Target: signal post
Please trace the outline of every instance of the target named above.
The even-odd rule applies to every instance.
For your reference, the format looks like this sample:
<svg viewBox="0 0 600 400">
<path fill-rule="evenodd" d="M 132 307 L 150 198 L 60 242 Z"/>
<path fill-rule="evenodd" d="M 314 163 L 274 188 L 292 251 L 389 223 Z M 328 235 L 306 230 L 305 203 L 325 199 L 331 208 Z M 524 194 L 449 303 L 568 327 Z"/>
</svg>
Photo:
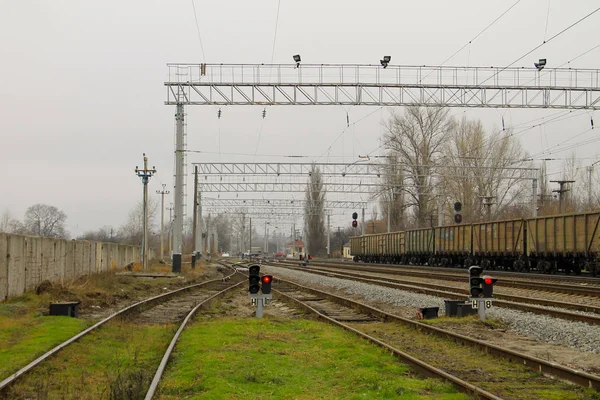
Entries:
<svg viewBox="0 0 600 400">
<path fill-rule="evenodd" d="M 262 318 L 263 316 L 264 308 L 272 298 L 271 287 L 273 277 L 270 275 L 264 275 L 260 278 L 260 266 L 255 264 L 249 267 L 249 292 L 248 296 L 252 301 L 252 305 L 257 306 L 255 318 Z"/>
<path fill-rule="evenodd" d="M 480 320 L 485 320 L 485 311 L 492 307 L 493 299 L 493 286 L 497 281 L 497 279 L 487 275 L 481 276 L 483 268 L 479 266 L 471 266 L 469 269 L 469 298 L 472 308 L 478 310 Z"/>
</svg>

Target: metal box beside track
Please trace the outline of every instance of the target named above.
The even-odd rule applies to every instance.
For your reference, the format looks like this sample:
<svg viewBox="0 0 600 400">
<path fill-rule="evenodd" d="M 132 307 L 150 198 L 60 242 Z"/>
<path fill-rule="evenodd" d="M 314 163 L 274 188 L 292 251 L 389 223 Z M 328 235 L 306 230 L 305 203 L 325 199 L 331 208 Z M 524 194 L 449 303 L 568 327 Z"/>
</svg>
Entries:
<svg viewBox="0 0 600 400">
<path fill-rule="evenodd" d="M 524 232 L 525 226 L 525 219 L 512 219 L 514 220 L 495 221 L 489 222 L 473 223 L 473 255 L 478 256 L 512 256 L 517 257 L 524 254 L 525 250 L 525 236 Z"/>
<path fill-rule="evenodd" d="M 570 214 L 540 217 L 527 219 L 527 256 L 570 256 L 575 255 L 585 257 L 597 252 L 600 246 L 600 232 L 599 228 L 600 212 L 593 212 L 589 213 Z"/>
</svg>

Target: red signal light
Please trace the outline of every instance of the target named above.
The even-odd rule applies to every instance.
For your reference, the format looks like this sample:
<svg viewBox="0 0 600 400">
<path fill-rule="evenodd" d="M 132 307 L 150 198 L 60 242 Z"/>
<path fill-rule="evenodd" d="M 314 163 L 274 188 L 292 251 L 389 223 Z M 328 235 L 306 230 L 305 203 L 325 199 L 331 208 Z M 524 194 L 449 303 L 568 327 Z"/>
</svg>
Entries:
<svg viewBox="0 0 600 400">
<path fill-rule="evenodd" d="M 491 285 L 493 282 L 492 278 L 490 277 L 485 277 L 484 280 L 485 284 Z"/>
<path fill-rule="evenodd" d="M 353 221 L 352 222 L 352 227 L 356 228 L 357 226 L 357 221 L 355 220 Z"/>
<path fill-rule="evenodd" d="M 273 278 L 269 275 L 266 275 L 262 277 L 262 282 L 265 283 L 270 283 L 272 279 Z"/>
</svg>

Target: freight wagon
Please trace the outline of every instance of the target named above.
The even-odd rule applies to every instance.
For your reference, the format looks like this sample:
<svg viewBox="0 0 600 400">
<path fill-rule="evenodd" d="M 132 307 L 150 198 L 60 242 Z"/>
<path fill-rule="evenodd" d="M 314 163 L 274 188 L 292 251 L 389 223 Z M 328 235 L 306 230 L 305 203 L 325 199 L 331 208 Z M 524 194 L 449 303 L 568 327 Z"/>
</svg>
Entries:
<svg viewBox="0 0 600 400">
<path fill-rule="evenodd" d="M 567 214 L 524 219 L 515 219 L 436 227 L 361 236 L 350 238 L 351 252 L 355 261 L 440 266 L 439 267 L 480 265 L 486 269 L 500 269 L 524 272 L 535 270 L 546 273 L 554 273 L 558 271 L 579 273 L 585 269 L 595 276 L 600 273 L 598 262 L 600 250 L 600 211 L 595 212 Z"/>
</svg>

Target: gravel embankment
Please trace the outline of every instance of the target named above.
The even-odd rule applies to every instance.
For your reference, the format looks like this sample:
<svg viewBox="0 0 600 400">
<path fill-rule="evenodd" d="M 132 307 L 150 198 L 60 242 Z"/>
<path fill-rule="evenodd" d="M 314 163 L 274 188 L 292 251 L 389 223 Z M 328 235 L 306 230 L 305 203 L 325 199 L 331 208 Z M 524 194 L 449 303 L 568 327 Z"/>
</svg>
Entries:
<svg viewBox="0 0 600 400">
<path fill-rule="evenodd" d="M 505 322 L 509 328 L 519 334 L 528 336 L 549 343 L 567 346 L 588 353 L 600 354 L 600 326 L 595 326 L 580 322 L 572 322 L 552 317 L 498 307 L 493 307 L 486 313 L 491 317 L 499 319 Z M 265 268 L 271 272 L 283 278 L 288 277 L 296 281 L 313 284 L 318 284 L 331 287 L 349 294 L 360 296 L 367 300 L 387 303 L 401 307 L 439 307 L 442 314 L 444 309 L 444 299 L 428 295 L 415 293 L 343 279 L 322 276 L 270 266 Z"/>
</svg>

